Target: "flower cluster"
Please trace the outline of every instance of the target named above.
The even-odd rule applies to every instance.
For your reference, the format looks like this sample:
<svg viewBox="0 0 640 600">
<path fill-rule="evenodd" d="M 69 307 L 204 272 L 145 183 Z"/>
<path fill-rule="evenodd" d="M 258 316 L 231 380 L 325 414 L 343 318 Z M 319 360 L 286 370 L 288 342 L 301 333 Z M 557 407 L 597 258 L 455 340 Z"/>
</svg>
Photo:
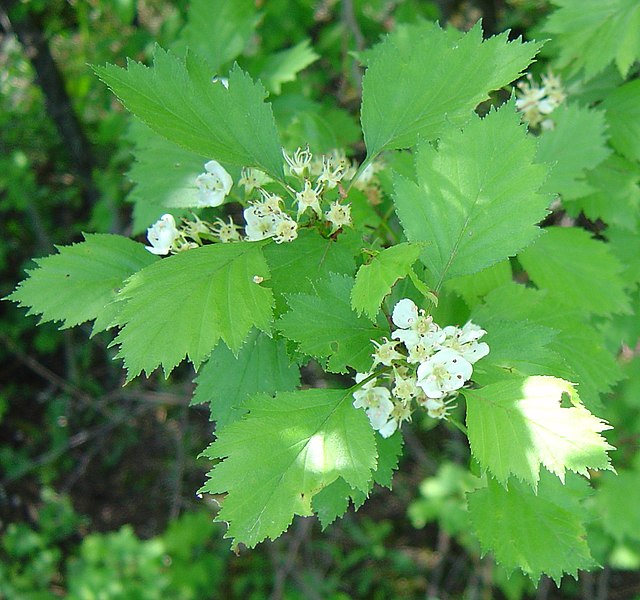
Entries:
<svg viewBox="0 0 640 600">
<path fill-rule="evenodd" d="M 251 203 L 249 207 L 245 209 L 243 213 L 246 223 L 245 229 L 246 239 L 250 241 L 256 241 L 272 237 L 276 243 L 290 242 L 297 238 L 297 224 L 282 208 L 283 201 L 281 197 L 267 192 L 260 188 L 262 200 Z"/>
<path fill-rule="evenodd" d="M 392 435 L 404 421 L 410 420 L 415 405 L 425 408 L 429 417 L 446 420 L 459 391 L 471 377 L 474 363 L 489 353 L 489 345 L 478 340 L 487 332 L 469 321 L 462 327 L 449 326 L 442 328 L 433 321 L 432 317 L 419 310 L 413 301 L 405 298 L 395 305 L 391 318 L 396 328 L 392 333 L 391 340 L 385 338 L 382 343 L 374 342 L 372 372 L 379 364 L 388 368 L 382 376 L 376 377 L 371 373 L 357 373 L 355 379 L 360 386 L 354 393 L 354 406 L 365 410 L 373 428 L 384 437 Z M 386 379 L 387 386 L 377 384 L 380 378 Z"/>
<path fill-rule="evenodd" d="M 308 149 L 298 148 L 293 154 L 283 153 L 287 174 L 301 183 L 298 189 L 286 184 L 295 207 L 289 209 L 283 197 L 266 190 L 273 180 L 261 171 L 251 168 L 243 168 L 238 183 L 244 190 L 244 237 L 231 218 L 227 221 L 218 218 L 213 222 L 202 221 L 197 217 L 192 221 L 186 220 L 178 227 L 172 215 L 166 214 L 147 229 L 148 250 L 154 254 L 165 255 L 200 246 L 206 241 L 227 243 L 244 240 L 255 241 L 273 238 L 276 243 L 291 242 L 297 238 L 299 224 L 305 219 L 305 225 L 320 224 L 331 235 L 352 224 L 350 204 L 343 202 L 344 193 L 340 185 L 345 178 L 351 180 L 357 172 L 357 165 L 348 159 L 344 152 L 334 151 L 328 155 L 314 157 Z M 195 184 L 198 193 L 196 204 L 198 208 L 221 206 L 233 188 L 233 179 L 220 163 L 211 159 L 204 166 L 204 172 L 196 177 Z M 370 196 L 379 188 L 375 174 L 380 165 L 374 162 L 364 170 L 353 185 Z"/>
<path fill-rule="evenodd" d="M 560 78 L 550 72 L 541 76 L 542 84 L 538 86 L 531 75 L 527 73 L 527 79 L 517 84 L 517 91 L 516 108 L 523 113 L 523 118 L 528 122 L 530 127 L 545 130 L 554 129 L 554 122 L 549 116 L 566 98 Z"/>
<path fill-rule="evenodd" d="M 177 225 L 174 217 L 170 214 L 165 214 L 147 230 L 147 236 L 150 246 L 145 246 L 147 250 L 156 255 L 164 255 L 175 253 L 202 246 L 205 240 L 224 242 L 240 241 L 241 237 L 237 227 L 229 217 L 228 223 L 218 218 L 212 223 L 200 220 L 195 214 L 193 220 L 183 219 L 181 224 Z"/>
</svg>

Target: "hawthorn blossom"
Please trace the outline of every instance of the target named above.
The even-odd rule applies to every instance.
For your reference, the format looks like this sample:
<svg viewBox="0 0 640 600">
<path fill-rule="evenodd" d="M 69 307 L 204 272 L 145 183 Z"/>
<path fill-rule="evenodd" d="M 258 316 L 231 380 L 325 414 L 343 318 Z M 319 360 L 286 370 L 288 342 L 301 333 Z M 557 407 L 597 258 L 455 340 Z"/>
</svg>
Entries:
<svg viewBox="0 0 640 600">
<path fill-rule="evenodd" d="M 411 407 L 409 402 L 396 402 L 387 422 L 381 427 L 378 430 L 382 437 L 387 438 L 391 436 L 394 432 L 400 428 L 402 422 L 411 420 Z"/>
<path fill-rule="evenodd" d="M 385 338 L 382 344 L 373 340 L 371 340 L 376 349 L 372 355 L 373 359 L 373 368 L 379 364 L 386 366 L 392 366 L 395 361 L 403 358 L 403 355 L 396 350 L 396 347 L 399 342 L 392 342 Z"/>
<path fill-rule="evenodd" d="M 259 188 L 268 182 L 272 181 L 270 177 L 261 171 L 253 168 L 243 168 L 241 172 L 241 176 L 238 182 L 239 185 L 243 186 L 245 190 L 245 194 L 251 193 L 253 189 Z"/>
<path fill-rule="evenodd" d="M 299 219 L 306 210 L 310 208 L 314 211 L 319 218 L 322 216 L 322 210 L 320 206 L 320 195 L 323 189 L 321 183 L 312 188 L 311 183 L 308 179 L 305 179 L 304 187 L 302 191 L 296 193 L 296 200 L 298 204 L 297 218 Z"/>
<path fill-rule="evenodd" d="M 391 415 L 394 408 L 394 404 L 391 400 L 391 395 L 388 389 L 380 386 L 376 386 L 377 379 L 375 378 L 366 383 L 359 389 L 353 392 L 354 401 L 352 405 L 356 408 L 364 408 L 367 415 L 374 430 L 378 430 L 386 425 Z M 357 373 L 355 379 L 357 384 L 365 379 L 370 376 L 370 373 Z"/>
<path fill-rule="evenodd" d="M 392 315 L 392 322 L 399 328 L 392 332 L 392 338 L 402 341 L 410 352 L 420 345 L 419 356 L 410 362 L 420 362 L 432 353 L 431 349 L 435 347 L 445 339 L 445 334 L 437 324 L 433 323 L 432 317 L 424 315 L 424 311 L 420 311 L 412 300 L 406 298 L 399 301 L 395 306 Z"/>
<path fill-rule="evenodd" d="M 444 328 L 444 332 L 446 337 L 442 343 L 442 347 L 447 347 L 457 352 L 466 359 L 469 363 L 473 364 L 478 360 L 489 354 L 489 346 L 484 342 L 478 342 L 479 339 L 486 334 L 486 331 L 469 321 L 461 328 L 450 326 Z"/>
<path fill-rule="evenodd" d="M 261 201 L 253 203 L 242 212 L 246 221 L 245 232 L 246 238 L 250 241 L 257 241 L 273 237 L 276 243 L 290 242 L 297 238 L 297 223 L 280 208 L 282 200 L 279 196 L 269 194 L 261 190 L 263 197 Z"/>
<path fill-rule="evenodd" d="M 238 231 L 239 228 L 233 222 L 232 218 L 229 215 L 228 219 L 228 223 L 219 218 L 216 219 L 211 229 L 212 233 L 217 236 L 221 243 L 226 243 L 236 241 L 240 241 L 241 237 Z"/>
<path fill-rule="evenodd" d="M 329 210 L 325 212 L 325 219 L 332 224 L 331 233 L 334 233 L 345 226 L 349 226 L 352 224 L 351 215 L 351 208 L 350 204 L 346 205 L 341 205 L 338 201 L 334 201 L 330 206 Z"/>
<path fill-rule="evenodd" d="M 436 353 L 418 366 L 417 373 L 417 384 L 424 392 L 428 398 L 441 398 L 449 393 L 461 388 L 471 376 L 473 369 L 471 364 L 453 349 L 445 348 Z"/>
<path fill-rule="evenodd" d="M 538 85 L 530 74 L 527 74 L 526 81 L 522 81 L 517 84 L 517 97 L 515 103 L 517 109 L 523 113 L 523 117 L 531 127 L 540 127 L 544 130 L 554 129 L 554 121 L 548 117 L 566 98 L 559 78 L 550 72 L 542 77 L 542 84 Z"/>
<path fill-rule="evenodd" d="M 289 155 L 283 148 L 282 150 L 283 156 L 291 174 L 297 177 L 302 178 L 308 174 L 310 170 L 310 166 L 313 158 L 308 146 L 306 149 L 298 148 L 293 155 Z"/>
<path fill-rule="evenodd" d="M 205 165 L 205 172 L 200 174 L 196 179 L 196 185 L 199 191 L 198 202 L 198 207 L 215 207 L 220 205 L 224 202 L 224 198 L 228 195 L 233 184 L 233 180 L 227 171 L 215 160 L 210 160 Z"/>
<path fill-rule="evenodd" d="M 170 214 L 164 214 L 160 219 L 147 229 L 147 238 L 151 246 L 144 246 L 148 251 L 157 255 L 167 255 L 171 251 L 174 244 L 180 235 L 175 223 L 174 217 Z"/>
</svg>

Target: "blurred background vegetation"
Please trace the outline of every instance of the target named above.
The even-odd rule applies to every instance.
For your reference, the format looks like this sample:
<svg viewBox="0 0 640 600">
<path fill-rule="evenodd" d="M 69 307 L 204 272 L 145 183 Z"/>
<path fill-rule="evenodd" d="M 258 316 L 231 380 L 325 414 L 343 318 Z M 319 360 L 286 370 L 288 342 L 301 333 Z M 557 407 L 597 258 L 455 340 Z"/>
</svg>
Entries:
<svg viewBox="0 0 640 600">
<path fill-rule="evenodd" d="M 217 506 L 194 495 L 204 479 L 206 463 L 195 458 L 209 443 L 214 430 L 205 406 L 190 407 L 193 373 L 179 368 L 167 382 L 157 374 L 122 387 L 123 375 L 104 334 L 90 338 L 82 328 L 60 332 L 50 322 L 39 327 L 17 307 L 2 301 L 0 312 L 0 599 L 185 599 L 509 598 L 551 598 L 620 599 L 640 597 L 640 552 L 624 545 L 617 563 L 598 573 L 564 581 L 560 591 L 544 579 L 537 591 L 519 572 L 509 577 L 488 558 L 481 558 L 477 544 L 467 534 L 463 498 L 467 485 L 468 446 L 455 430 L 416 428 L 405 431 L 406 452 L 391 493 L 378 490 L 364 507 L 322 532 L 316 520 L 300 519 L 277 541 L 234 555 L 222 537 L 225 528 L 212 522 Z M 140 227 L 132 228 L 131 186 L 125 175 L 133 160 L 128 139 L 129 116 L 93 74 L 89 65 L 151 59 L 154 44 L 173 47 L 188 19 L 189 0 L 2 0 L 0 11 L 0 239 L 1 297 L 7 296 L 33 264 L 30 258 L 51 254 L 54 245 L 80 241 L 82 231 L 140 234 Z M 512 27 L 513 36 L 530 32 L 551 9 L 546 0 L 351 0 L 255 0 L 260 16 L 238 62 L 257 76 L 267 56 L 309 38 L 320 58 L 293 82 L 281 82 L 291 100 L 273 100 L 278 123 L 294 138 L 299 130 L 322 137 L 321 117 L 307 121 L 295 118 L 302 105 L 339 128 L 343 143 L 362 153 L 356 119 L 361 72 L 355 56 L 398 23 L 424 18 L 466 29 L 482 17 L 486 34 Z"/>
</svg>

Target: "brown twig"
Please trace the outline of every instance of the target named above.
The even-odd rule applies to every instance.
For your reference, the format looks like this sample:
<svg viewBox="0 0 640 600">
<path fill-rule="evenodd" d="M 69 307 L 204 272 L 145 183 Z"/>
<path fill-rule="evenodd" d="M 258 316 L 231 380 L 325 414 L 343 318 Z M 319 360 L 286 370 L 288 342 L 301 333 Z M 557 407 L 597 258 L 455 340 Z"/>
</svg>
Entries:
<svg viewBox="0 0 640 600">
<path fill-rule="evenodd" d="M 273 591 L 270 597 L 273 600 L 283 600 L 286 581 L 294 568 L 300 547 L 303 541 L 309 534 L 312 523 L 312 519 L 308 518 L 302 518 L 297 521 L 295 533 L 289 536 L 290 539 L 284 561 L 279 565 L 275 573 Z"/>
</svg>

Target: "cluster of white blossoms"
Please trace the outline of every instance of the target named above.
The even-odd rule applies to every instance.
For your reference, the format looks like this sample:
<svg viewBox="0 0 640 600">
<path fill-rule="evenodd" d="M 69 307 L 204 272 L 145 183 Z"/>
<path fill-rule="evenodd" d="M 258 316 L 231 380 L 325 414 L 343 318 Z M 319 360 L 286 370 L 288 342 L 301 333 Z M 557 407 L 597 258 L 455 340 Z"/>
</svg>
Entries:
<svg viewBox="0 0 640 600">
<path fill-rule="evenodd" d="M 530 127 L 545 130 L 554 129 L 554 122 L 549 116 L 566 98 L 560 78 L 550 72 L 541 76 L 542 84 L 538 85 L 528 73 L 527 80 L 517 83 L 516 102 L 516 108 L 523 113 L 523 118 L 528 122 Z"/>
<path fill-rule="evenodd" d="M 357 384 L 364 382 L 353 394 L 355 408 L 364 408 L 373 428 L 384 437 L 389 437 L 398 429 L 403 421 L 409 420 L 415 407 L 423 407 L 431 418 L 446 419 L 452 409 L 458 392 L 472 376 L 474 363 L 489 353 L 489 345 L 478 340 L 487 332 L 469 321 L 462 327 L 449 326 L 442 328 L 416 306 L 412 300 L 404 298 L 395 305 L 392 315 L 393 324 L 398 328 L 392 332 L 391 341 L 385 338 L 382 343 L 374 342 L 373 364 L 369 373 L 357 373 L 355 379 Z M 377 378 L 372 373 L 379 365 L 387 367 L 386 372 Z M 380 378 L 384 385 L 377 383 Z"/>
<path fill-rule="evenodd" d="M 205 240 L 224 242 L 240 241 L 242 239 L 237 226 L 233 222 L 231 218 L 226 222 L 218 218 L 212 223 L 200 220 L 195 214 L 193 220 L 183 219 L 181 224 L 177 225 L 174 217 L 170 214 L 165 214 L 147 230 L 147 236 L 150 246 L 145 246 L 147 250 L 156 255 L 164 255 L 175 253 L 202 246 Z"/>
<path fill-rule="evenodd" d="M 282 197 L 267 190 L 266 186 L 274 181 L 258 169 L 243 168 L 238 183 L 244 190 L 244 199 L 247 204 L 243 211 L 244 223 L 244 237 L 230 216 L 227 222 L 219 218 L 212 222 L 202 221 L 197 217 L 192 221 L 186 220 L 178 227 L 172 214 L 165 214 L 147 229 L 148 251 L 158 255 L 166 255 L 201 246 L 206 241 L 227 243 L 244 240 L 257 241 L 272 238 L 277 244 L 294 241 L 297 237 L 299 224 L 304 220 L 306 224 L 317 223 L 327 228 L 330 235 L 352 224 L 351 215 L 351 205 L 343 202 L 343 191 L 339 186 L 344 179 L 352 180 L 357 171 L 357 165 L 348 159 L 344 152 L 334 151 L 328 155 L 314 157 L 308 149 L 298 148 L 293 154 L 283 153 L 287 174 L 299 181 L 298 189 L 286 184 L 294 204 L 290 210 Z M 211 159 L 204 166 L 204 172 L 196 176 L 197 199 L 196 208 L 215 207 L 222 205 L 233 187 L 233 179 L 220 163 Z M 360 175 L 353 186 L 371 195 L 379 188 L 375 175 L 380 165 L 372 162 Z"/>
</svg>

